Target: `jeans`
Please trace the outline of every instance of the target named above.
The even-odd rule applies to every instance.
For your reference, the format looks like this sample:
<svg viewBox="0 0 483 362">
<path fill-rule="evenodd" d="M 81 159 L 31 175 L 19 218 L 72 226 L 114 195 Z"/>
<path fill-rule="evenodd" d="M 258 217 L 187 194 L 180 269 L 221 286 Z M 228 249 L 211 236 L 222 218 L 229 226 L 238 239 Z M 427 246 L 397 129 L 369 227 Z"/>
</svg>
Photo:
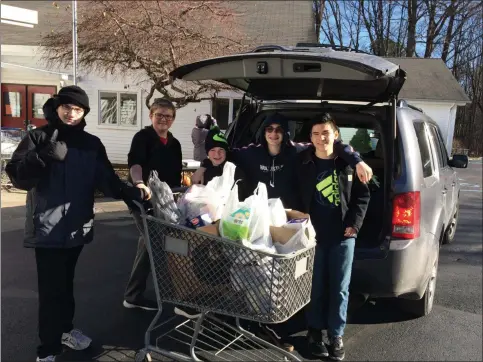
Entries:
<svg viewBox="0 0 483 362">
<path fill-rule="evenodd" d="M 346 323 L 347 311 L 349 295 L 349 289 L 355 244 L 355 238 L 349 238 L 341 241 L 337 241 L 330 243 L 318 244 L 316 247 L 312 282 L 311 299 L 310 305 L 307 314 L 308 327 L 319 330 L 327 330 L 330 336 L 343 336 Z"/>
<path fill-rule="evenodd" d="M 83 246 L 80 246 L 66 249 L 46 248 L 36 248 L 35 251 L 38 279 L 39 311 L 39 336 L 41 344 L 37 347 L 37 357 L 44 358 L 50 355 L 59 355 L 62 351 L 62 346 L 61 342 L 62 334 L 70 332 L 73 328 L 73 320 L 75 309 L 75 303 L 73 289 L 73 283 L 76 265 Z"/>
<path fill-rule="evenodd" d="M 132 215 L 140 234 L 138 241 L 137 251 L 132 270 L 125 292 L 124 297 L 127 302 L 135 302 L 138 300 L 143 298 L 143 295 L 146 289 L 147 280 L 151 272 L 149 254 L 146 247 L 143 235 L 144 233 L 144 227 L 140 212 L 138 211 L 132 211 Z"/>
</svg>

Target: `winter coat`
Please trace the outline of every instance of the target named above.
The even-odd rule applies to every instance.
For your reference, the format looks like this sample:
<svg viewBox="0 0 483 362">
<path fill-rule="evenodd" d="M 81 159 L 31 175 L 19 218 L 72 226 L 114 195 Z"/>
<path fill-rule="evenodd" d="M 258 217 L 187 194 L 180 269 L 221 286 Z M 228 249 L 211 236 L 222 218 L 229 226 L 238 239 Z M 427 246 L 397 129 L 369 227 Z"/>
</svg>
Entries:
<svg viewBox="0 0 483 362">
<path fill-rule="evenodd" d="M 59 248 L 70 248 L 86 244 L 93 240 L 94 194 L 96 189 L 102 191 L 105 196 L 124 200 L 128 205 L 132 205 L 132 200 L 141 201 L 141 191 L 120 180 L 108 159 L 105 148 L 99 138 L 84 131 L 85 123 L 84 119 L 76 126 L 65 125 L 57 115 L 55 99 L 51 98 L 42 106 L 48 124 L 30 131 L 20 143 L 6 167 L 6 172 L 15 187 L 28 191 L 26 210 L 25 239 L 24 247 Z M 65 142 L 68 150 L 65 158 L 62 162 L 42 159 L 39 152 L 51 139 L 55 129 L 59 131 L 57 141 Z"/>
<path fill-rule="evenodd" d="M 205 128 L 202 128 L 194 127 L 191 134 L 191 138 L 194 146 L 193 151 L 193 159 L 200 162 L 204 160 L 207 156 L 205 149 L 205 140 L 209 130 Z"/>
</svg>

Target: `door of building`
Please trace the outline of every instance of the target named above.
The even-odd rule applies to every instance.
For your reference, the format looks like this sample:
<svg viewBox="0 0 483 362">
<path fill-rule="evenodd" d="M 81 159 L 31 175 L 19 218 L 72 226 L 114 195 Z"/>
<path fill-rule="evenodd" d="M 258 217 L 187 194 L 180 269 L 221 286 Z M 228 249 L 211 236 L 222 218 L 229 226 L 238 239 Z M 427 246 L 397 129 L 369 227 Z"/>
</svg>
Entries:
<svg viewBox="0 0 483 362">
<path fill-rule="evenodd" d="M 1 103 L 2 121 L 1 127 L 6 127 L 26 129 L 30 125 L 41 126 L 47 123 L 43 114 L 42 108 L 44 104 L 51 96 L 57 92 L 57 87 L 53 86 L 21 85 L 22 84 L 1 84 L 2 99 Z"/>
</svg>

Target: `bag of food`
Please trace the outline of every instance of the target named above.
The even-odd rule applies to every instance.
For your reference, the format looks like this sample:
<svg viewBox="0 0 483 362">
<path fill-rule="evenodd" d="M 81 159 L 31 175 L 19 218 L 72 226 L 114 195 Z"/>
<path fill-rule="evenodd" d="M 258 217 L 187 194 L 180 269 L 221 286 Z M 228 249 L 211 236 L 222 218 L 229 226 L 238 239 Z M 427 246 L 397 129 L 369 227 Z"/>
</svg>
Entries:
<svg viewBox="0 0 483 362">
<path fill-rule="evenodd" d="M 219 230 L 221 236 L 235 241 L 239 241 L 244 245 L 253 249 L 271 252 L 275 252 L 270 234 L 270 216 L 268 204 L 268 195 L 265 183 L 259 183 L 253 195 L 249 197 L 242 202 L 238 201 L 238 187 L 236 184 L 231 191 L 222 214 Z"/>
<path fill-rule="evenodd" d="M 181 215 L 179 210 L 174 200 L 174 197 L 171 189 L 167 183 L 160 181 L 158 176 L 157 171 L 152 171 L 148 180 L 148 186 L 152 193 L 152 197 L 151 202 L 153 206 L 154 212 L 155 217 L 168 221 L 172 223 L 177 223 L 181 220 Z"/>
</svg>

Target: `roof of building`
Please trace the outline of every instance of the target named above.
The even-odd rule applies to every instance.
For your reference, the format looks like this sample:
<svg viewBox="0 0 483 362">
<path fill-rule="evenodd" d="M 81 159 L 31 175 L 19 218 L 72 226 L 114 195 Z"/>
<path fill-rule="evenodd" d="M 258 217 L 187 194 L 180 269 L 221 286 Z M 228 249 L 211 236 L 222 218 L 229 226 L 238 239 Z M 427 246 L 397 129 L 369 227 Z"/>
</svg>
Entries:
<svg viewBox="0 0 483 362">
<path fill-rule="evenodd" d="M 227 1 L 226 5 L 233 9 L 237 15 L 237 23 L 241 25 L 250 46 L 256 46 L 264 44 L 290 45 L 295 46 L 297 42 L 317 42 L 312 10 L 312 1 L 305 1 L 289 0 L 287 1 Z M 2 4 L 39 11 L 38 24 L 31 28 L 4 24 L 0 24 L 1 44 L 20 45 L 40 45 L 41 38 L 58 26 L 67 22 L 72 24 L 71 1 L 6 1 L 2 0 Z"/>
<path fill-rule="evenodd" d="M 398 98 L 413 100 L 418 100 L 458 102 L 471 102 L 462 87 L 442 60 L 435 58 L 388 58 L 387 59 L 395 64 L 399 64 L 401 68 L 405 70 L 407 74 L 407 78 Z"/>
</svg>

